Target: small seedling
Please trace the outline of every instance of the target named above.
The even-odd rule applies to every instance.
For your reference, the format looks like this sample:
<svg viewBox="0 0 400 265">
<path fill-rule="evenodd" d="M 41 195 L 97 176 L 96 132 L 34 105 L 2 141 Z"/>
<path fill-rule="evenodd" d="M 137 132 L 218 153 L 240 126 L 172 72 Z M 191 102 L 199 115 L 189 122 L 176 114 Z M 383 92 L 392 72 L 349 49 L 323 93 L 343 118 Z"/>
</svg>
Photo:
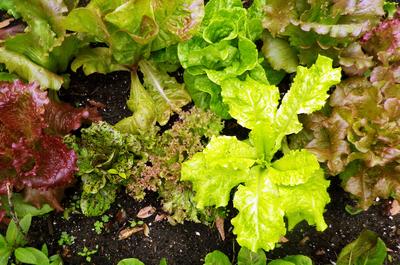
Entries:
<svg viewBox="0 0 400 265">
<path fill-rule="evenodd" d="M 77 214 L 81 213 L 80 208 L 80 198 L 76 195 L 74 195 L 70 204 L 67 208 L 65 208 L 63 215 L 63 217 L 65 220 L 69 220 L 71 214 Z"/>
<path fill-rule="evenodd" d="M 85 246 L 84 247 L 82 251 L 77 253 L 80 256 L 85 257 L 85 259 L 87 262 L 91 262 L 92 258 L 91 256 L 97 253 L 98 251 L 98 246 L 97 244 L 95 249 L 91 250 Z"/>
<path fill-rule="evenodd" d="M 71 235 L 70 236 L 67 232 L 63 231 L 61 234 L 61 236 L 59 240 L 58 239 L 58 244 L 61 246 L 67 246 L 65 245 L 72 246 L 70 245 L 74 244 L 75 237 Z"/>
<path fill-rule="evenodd" d="M 101 218 L 102 222 L 106 223 L 110 221 L 110 216 L 106 215 L 103 215 Z"/>
<path fill-rule="evenodd" d="M 140 226 L 144 224 L 144 222 L 140 220 L 136 222 L 135 220 L 131 220 L 130 222 L 129 220 L 130 227 L 133 227 L 131 228 L 138 226 Z"/>
<path fill-rule="evenodd" d="M 95 231 L 98 235 L 102 233 L 104 227 L 104 223 L 100 221 L 96 221 L 94 224 L 94 229 Z"/>
</svg>

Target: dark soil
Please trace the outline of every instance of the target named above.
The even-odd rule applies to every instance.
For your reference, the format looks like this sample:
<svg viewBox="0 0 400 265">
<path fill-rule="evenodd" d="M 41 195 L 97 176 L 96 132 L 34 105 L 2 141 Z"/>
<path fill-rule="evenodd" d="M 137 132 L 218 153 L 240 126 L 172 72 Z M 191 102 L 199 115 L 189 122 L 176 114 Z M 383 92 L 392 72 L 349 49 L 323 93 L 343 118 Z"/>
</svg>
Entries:
<svg viewBox="0 0 400 265">
<path fill-rule="evenodd" d="M 118 240 L 119 231 L 130 226 L 128 220 L 140 220 L 135 216 L 141 208 L 151 205 L 158 208 L 157 212 L 161 213 L 157 196 L 153 194 L 147 196 L 145 200 L 139 203 L 121 192 L 116 201 L 107 215 L 112 216 L 111 221 L 104 226 L 108 227 L 99 236 L 94 230 L 94 223 L 102 218 L 90 218 L 79 215 L 71 215 L 69 220 L 65 220 L 62 213 L 52 214 L 47 217 L 35 218 L 30 233 L 31 243 L 38 247 L 45 243 L 49 246 L 50 253 L 61 253 L 66 264 L 81 264 L 114 265 L 123 258 L 134 257 L 141 259 L 146 265 L 158 265 L 161 258 L 166 258 L 169 265 L 198 265 L 203 264 L 205 255 L 216 249 L 223 251 L 234 260 L 239 249 L 231 232 L 231 227 L 228 220 L 225 222 L 226 238 L 223 242 L 215 228 L 193 223 L 173 226 L 166 221 L 154 222 L 155 214 L 143 221 L 150 227 L 149 237 L 144 236 L 141 231 L 125 240 Z M 378 205 L 372 207 L 366 212 L 353 216 L 344 211 L 344 206 L 352 202 L 335 180 L 331 185 L 330 192 L 332 203 L 328 205 L 325 215 L 325 219 L 329 227 L 322 233 L 304 223 L 297 226 L 295 230 L 285 235 L 289 241 L 273 251 L 266 254 L 268 258 L 273 259 L 292 254 L 303 254 L 312 258 L 315 265 L 322 265 L 333 264 L 342 248 L 358 236 L 362 229 L 367 228 L 378 233 L 392 252 L 388 253 L 393 257 L 393 261 L 385 264 L 400 264 L 400 216 L 387 216 L 388 202 L 382 202 Z M 63 231 L 75 237 L 75 243 L 69 247 L 60 247 L 57 242 Z M 91 249 L 95 249 L 98 244 L 98 252 L 92 256 L 92 262 L 86 262 L 84 258 L 78 255 L 85 246 Z M 122 208 L 127 212 L 127 221 L 120 223 L 114 218 Z"/>
<path fill-rule="evenodd" d="M 34 240 L 34 244 L 38 246 L 46 242 L 51 253 L 60 252 L 66 264 L 81 264 L 114 265 L 124 258 L 136 257 L 143 261 L 146 265 L 159 264 L 160 259 L 165 257 L 169 264 L 203 264 L 204 258 L 207 253 L 216 249 L 220 249 L 227 253 L 232 253 L 233 242 L 233 236 L 229 235 L 225 242 L 221 241 L 217 232 L 212 228 L 200 224 L 190 223 L 183 225 L 171 226 L 167 221 L 154 222 L 155 215 L 143 220 L 148 226 L 150 231 L 147 238 L 141 231 L 125 240 L 118 240 L 119 231 L 130 226 L 128 220 L 141 220 L 135 217 L 140 209 L 150 205 L 159 208 L 159 204 L 155 194 L 150 195 L 143 201 L 139 203 L 121 192 L 113 206 L 106 214 L 112 216 L 111 221 L 105 224 L 106 229 L 99 236 L 94 230 L 94 223 L 102 218 L 89 218 L 82 215 L 72 215 L 68 221 L 64 219 L 62 213 L 50 215 L 46 218 L 36 218 L 31 229 L 30 237 Z M 57 242 L 63 231 L 75 237 L 75 243 L 69 247 L 60 247 Z M 95 250 L 98 245 L 98 252 L 92 256 L 92 262 L 86 262 L 84 258 L 76 254 L 85 247 Z M 125 222 L 118 223 L 117 213 L 122 209 L 126 210 L 127 218 Z"/>
<path fill-rule="evenodd" d="M 77 73 L 71 73 L 71 78 L 70 87 L 67 89 L 62 89 L 59 94 L 61 99 L 64 101 L 72 103 L 76 106 L 81 106 L 90 104 L 91 101 L 104 104 L 105 107 L 100 109 L 102 115 L 105 120 L 112 124 L 114 124 L 123 118 L 131 115 L 131 113 L 126 106 L 126 101 L 129 95 L 130 77 L 130 72 L 116 72 L 106 75 L 94 73 L 86 77 L 80 69 Z"/>
<path fill-rule="evenodd" d="M 69 220 L 64 219 L 62 213 L 51 214 L 46 217 L 35 218 L 30 233 L 31 243 L 37 247 L 46 242 L 51 253 L 61 253 L 66 264 L 79 264 L 116 265 L 122 258 L 135 257 L 141 259 L 146 265 L 154 265 L 159 264 L 159 260 L 165 257 L 170 265 L 192 265 L 203 264 L 205 255 L 216 249 L 223 251 L 234 261 L 239 248 L 235 242 L 229 220 L 225 221 L 226 239 L 222 241 L 216 229 L 199 224 L 189 223 L 173 226 L 164 221 L 160 222 L 154 222 L 155 215 L 144 220 L 150 229 L 148 238 L 141 231 L 125 240 L 118 240 L 119 231 L 130 226 L 128 220 L 137 220 L 136 215 L 141 208 L 151 205 L 156 207 L 160 213 L 160 206 L 156 194 L 151 194 L 142 202 L 136 202 L 121 191 L 115 203 L 107 214 L 112 217 L 106 225 L 107 229 L 99 235 L 94 232 L 94 223 L 102 218 L 88 218 L 78 214 L 72 214 Z M 400 264 L 400 216 L 388 216 L 388 202 L 381 202 L 377 205 L 372 207 L 366 212 L 353 216 L 347 213 L 344 208 L 348 204 L 354 203 L 341 188 L 338 181 L 334 180 L 329 190 L 332 201 L 327 207 L 325 218 L 329 228 L 322 233 L 304 223 L 299 224 L 295 229 L 286 236 L 289 241 L 273 251 L 267 253 L 268 258 L 277 258 L 292 254 L 302 254 L 310 256 L 316 265 L 333 264 L 342 248 L 357 237 L 363 228 L 369 228 L 379 234 L 391 250 L 390 254 L 393 258 L 393 262 L 388 264 Z M 102 112 L 106 121 L 114 123 L 131 113 L 125 108 L 125 100 L 129 93 L 129 73 L 119 72 L 108 75 L 94 74 L 86 78 L 81 72 L 72 75 L 70 88 L 60 93 L 61 98 L 77 105 L 83 105 L 91 99 L 106 105 Z M 75 242 L 72 246 L 66 247 L 59 246 L 57 242 L 63 231 L 75 237 Z M 82 251 L 85 246 L 90 249 L 96 249 L 97 244 L 98 249 L 97 253 L 93 254 L 91 262 L 87 262 L 77 253 Z M 237 130 L 241 137 L 247 133 L 241 127 L 237 127 L 234 122 L 229 122 L 227 133 Z M 127 212 L 127 220 L 119 223 L 115 217 L 122 208 Z M 65 200 L 65 207 L 70 207 L 74 191 L 71 191 Z"/>
</svg>

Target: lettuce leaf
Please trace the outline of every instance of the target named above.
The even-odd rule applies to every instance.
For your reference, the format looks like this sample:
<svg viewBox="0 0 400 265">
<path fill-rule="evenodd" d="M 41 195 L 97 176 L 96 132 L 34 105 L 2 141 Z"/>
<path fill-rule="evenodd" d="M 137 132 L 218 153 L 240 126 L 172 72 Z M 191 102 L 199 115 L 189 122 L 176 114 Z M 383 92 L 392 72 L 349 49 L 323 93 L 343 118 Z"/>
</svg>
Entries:
<svg viewBox="0 0 400 265">
<path fill-rule="evenodd" d="M 361 40 L 361 44 L 364 49 L 375 58 L 379 60 L 382 64 L 387 65 L 393 62 L 394 63 L 400 61 L 400 34 L 399 30 L 400 24 L 400 18 L 394 18 L 396 19 L 388 20 L 384 21 L 372 30 L 366 33 Z"/>
<path fill-rule="evenodd" d="M 128 108 L 134 113 L 133 116 L 126 118 L 118 122 L 116 127 L 123 132 L 138 133 L 143 134 L 154 126 L 157 121 L 161 125 L 165 125 L 168 121 L 170 117 L 174 112 L 178 112 L 180 108 L 189 103 L 191 99 L 185 88 L 184 84 L 178 83 L 175 78 L 171 77 L 167 73 L 160 70 L 155 66 L 153 62 L 143 60 L 138 63 L 144 78 L 143 86 L 136 73 L 132 73 L 130 98 L 127 102 Z"/>
<path fill-rule="evenodd" d="M 181 180 L 191 181 L 196 194 L 195 199 L 198 207 L 213 206 L 219 207 L 227 205 L 231 189 L 240 184 L 234 196 L 234 207 L 238 209 L 238 214 L 232 221 L 239 244 L 255 252 L 259 249 L 271 250 L 286 232 L 285 216 L 288 220 L 288 230 L 292 229 L 300 221 L 305 220 L 311 225 L 316 225 L 318 230 L 323 231 L 327 226 L 323 219 L 324 206 L 331 200 L 326 191 L 329 184 L 320 168 L 316 157 L 305 150 L 286 152 L 281 159 L 273 161 L 274 154 L 280 149 L 282 140 L 285 135 L 299 132 L 302 127 L 296 115 L 303 113 L 310 113 L 319 109 L 324 105 L 329 87 L 340 82 L 340 69 L 332 69 L 332 59 L 321 56 L 311 68 L 298 67 L 298 73 L 290 90 L 285 96 L 278 109 L 279 92 L 277 88 L 249 78 L 245 80 L 234 79 L 225 81 L 222 85 L 222 94 L 224 102 L 229 106 L 231 115 L 241 124 L 251 129 L 249 141 L 240 141 L 233 137 L 223 136 L 213 138 L 204 151 L 195 155 L 182 165 Z"/>
<path fill-rule="evenodd" d="M 400 47 L 398 25 L 400 20 L 395 17 L 394 19 L 383 21 L 376 27 L 364 35 L 359 43 L 354 44 L 354 49 L 359 50 L 364 49 L 368 57 L 365 65 L 361 56 L 358 61 L 364 70 L 354 74 L 362 74 L 370 63 L 376 67 L 371 69 L 369 76 L 356 76 L 349 78 L 337 85 L 331 96 L 328 106 L 322 111 L 307 117 L 303 117 L 304 130 L 299 135 L 291 137 L 290 146 L 295 147 L 303 147 L 317 156 L 319 161 L 326 164 L 327 171 L 331 176 L 340 174 L 342 181 L 342 186 L 357 199 L 358 207 L 367 210 L 377 197 L 382 198 L 399 197 L 396 168 L 400 157 L 399 134 L 399 114 L 400 95 L 398 91 L 400 81 L 398 77 L 400 57 L 398 53 Z"/>
<path fill-rule="evenodd" d="M 369 265 L 381 265 L 385 262 L 387 254 L 387 249 L 385 243 L 378 236 L 375 232 L 368 230 L 363 230 L 357 239 L 352 242 L 344 247 L 340 253 L 336 265 L 356 265 L 360 264 Z"/>
<path fill-rule="evenodd" d="M 116 1 L 107 0 L 103 1 L 93 1 L 86 7 L 76 8 L 70 12 L 63 22 L 66 29 L 78 32 L 96 42 L 103 42 L 111 49 L 111 53 L 116 64 L 135 65 L 142 59 L 147 59 L 152 51 L 156 51 L 173 45 L 188 39 L 194 35 L 198 28 L 204 15 L 204 10 L 203 1 L 197 0 L 178 0 L 159 3 L 154 0 L 126 1 Z M 115 71 L 111 67 L 108 71 Z M 81 56 L 85 56 L 84 51 Z M 81 60 L 79 57 L 75 60 Z"/>
<path fill-rule="evenodd" d="M 197 207 L 201 209 L 206 206 L 211 206 L 215 205 L 216 207 L 227 206 L 230 196 L 230 190 L 240 183 L 246 181 L 250 176 L 250 168 L 255 164 L 257 157 L 255 149 L 246 143 L 239 141 L 235 137 L 221 136 L 221 137 L 213 137 L 203 152 L 195 154 L 189 161 L 183 163 L 181 172 L 182 176 L 181 179 L 186 181 L 190 180 L 196 193 L 195 200 L 197 203 Z M 209 194 L 211 190 L 218 190 L 218 192 Z M 195 177 L 193 174 L 193 169 L 197 169 Z"/>
<path fill-rule="evenodd" d="M 338 58 L 346 47 L 377 25 L 384 14 L 383 6 L 384 0 L 362 1 L 336 1 L 326 0 L 309 2 L 292 0 L 286 1 L 272 0 L 274 1 L 256 0 L 252 12 L 262 18 L 262 24 L 271 34 L 273 38 L 264 38 L 264 46 L 263 53 L 269 61 L 274 69 L 283 69 L 288 72 L 294 71 L 293 65 L 297 62 L 304 65 L 310 65 L 314 63 L 319 53 L 335 59 L 336 63 Z M 281 49 L 288 51 L 279 61 L 275 59 L 273 51 L 282 51 Z"/>
<path fill-rule="evenodd" d="M 10 72 L 14 72 L 24 79 L 30 82 L 38 80 L 43 88 L 49 88 L 59 90 L 64 81 L 63 78 L 57 76 L 55 73 L 65 71 L 72 57 L 76 55 L 78 51 L 84 44 L 72 33 L 67 33 L 62 24 L 63 17 L 69 10 L 63 1 L 59 0 L 50 2 L 42 0 L 32 0 L 28 6 L 25 1 L 17 0 L 9 0 L 5 7 L 12 7 L 11 13 L 18 18 L 21 17 L 26 24 L 26 29 L 20 32 L 19 28 L 24 25 L 18 25 L 10 28 L 6 28 L 1 38 L 5 40 L 0 46 L 2 59 Z M 58 79 L 56 83 L 53 79 Z"/>
<path fill-rule="evenodd" d="M 222 102 L 221 91 L 222 83 L 226 80 L 244 75 L 251 75 L 252 70 L 262 71 L 262 76 L 266 75 L 260 63 L 257 47 L 253 41 L 260 38 L 261 34 L 261 20 L 257 18 L 251 17 L 240 1 L 211 0 L 207 3 L 205 15 L 199 31 L 193 38 L 178 45 L 178 55 L 181 65 L 185 70 L 184 75 L 188 85 L 188 89 L 196 105 L 204 109 L 208 108 L 224 118 L 230 118 L 226 103 Z M 268 82 L 265 77 L 265 82 Z"/>
<path fill-rule="evenodd" d="M 0 47 L 0 63 L 4 63 L 9 72 L 15 73 L 26 80 L 30 82 L 38 82 L 42 88 L 50 88 L 55 90 L 59 90 L 64 82 L 64 78 L 53 73 L 38 65 L 37 65 L 22 55 L 8 50 L 3 47 Z"/>
</svg>

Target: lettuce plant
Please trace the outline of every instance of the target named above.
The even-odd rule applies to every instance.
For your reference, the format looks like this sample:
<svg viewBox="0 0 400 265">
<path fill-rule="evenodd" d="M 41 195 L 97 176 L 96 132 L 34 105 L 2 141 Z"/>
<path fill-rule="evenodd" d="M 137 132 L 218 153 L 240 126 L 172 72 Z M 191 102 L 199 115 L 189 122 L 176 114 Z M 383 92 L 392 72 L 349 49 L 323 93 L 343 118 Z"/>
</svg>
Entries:
<svg viewBox="0 0 400 265">
<path fill-rule="evenodd" d="M 330 98 L 329 103 L 323 111 L 301 118 L 305 128 L 301 133 L 293 137 L 291 143 L 293 147 L 304 147 L 317 156 L 320 162 L 324 162 L 330 175 L 341 175 L 343 188 L 356 197 L 360 208 L 367 209 L 377 197 L 384 198 L 400 198 L 400 186 L 398 169 L 400 156 L 399 119 L 400 97 L 398 91 L 400 83 L 399 75 L 400 49 L 400 18 L 395 18 L 383 22 L 362 37 L 360 44 L 363 48 L 374 60 L 375 67 L 369 73 L 370 77 L 358 76 L 349 78 L 337 85 Z"/>
<path fill-rule="evenodd" d="M 24 191 L 26 199 L 37 206 L 47 200 L 57 210 L 62 209 L 58 201 L 60 192 L 74 181 L 74 173 L 76 169 L 76 154 L 63 143 L 61 135 L 79 128 L 82 122 L 89 120 L 95 120 L 99 118 L 96 111 L 86 108 L 76 109 L 69 105 L 50 100 L 46 92 L 40 90 L 37 84 L 25 84 L 18 80 L 12 83 L 0 83 L 0 194 L 4 195 L 10 191 Z"/>
<path fill-rule="evenodd" d="M 312 261 L 309 257 L 302 255 L 293 255 L 287 256 L 281 259 L 274 260 L 267 263 L 267 259 L 264 251 L 260 250 L 256 252 L 253 252 L 244 247 L 240 249 L 237 258 L 237 265 L 313 265 Z M 217 250 L 216 250 L 206 255 L 204 265 L 232 265 L 228 257 L 223 253 Z"/>
<path fill-rule="evenodd" d="M 194 107 L 189 111 L 180 113 L 179 118 L 170 128 L 161 133 L 156 126 L 152 125 L 151 129 L 145 134 L 137 134 L 121 133 L 114 127 L 104 122 L 94 124 L 88 128 L 82 129 L 80 137 L 70 135 L 64 138 L 65 142 L 74 149 L 78 156 L 77 164 L 80 170 L 75 174 L 82 179 L 82 192 L 80 203 L 82 213 L 88 216 L 97 216 L 103 214 L 115 200 L 117 188 L 125 186 L 128 193 L 137 200 L 143 200 L 147 191 L 154 191 L 159 193 L 164 211 L 169 214 L 169 222 L 174 223 L 182 223 L 186 220 L 208 223 L 215 215 L 213 209 L 200 210 L 196 208 L 193 199 L 193 192 L 189 183 L 179 182 L 181 163 L 191 157 L 196 153 L 203 150 L 208 139 L 219 134 L 223 127 L 221 119 L 211 112 L 207 112 Z"/>
<path fill-rule="evenodd" d="M 292 229 L 300 221 L 305 220 L 312 225 L 316 225 L 318 230 L 323 230 L 327 227 L 322 216 L 324 208 L 330 199 L 326 189 L 329 184 L 320 168 L 316 157 L 306 150 L 292 150 L 285 152 L 282 158 L 276 157 L 282 145 L 282 141 L 286 135 L 297 133 L 303 128 L 296 115 L 303 113 L 308 114 L 321 108 L 328 96 L 326 91 L 341 80 L 340 68 L 332 68 L 332 60 L 321 55 L 311 68 L 298 67 L 296 76 L 290 89 L 283 98 L 279 107 L 279 88 L 255 80 L 249 75 L 244 81 L 236 78 L 226 80 L 222 85 L 222 94 L 224 102 L 229 106 L 229 113 L 243 126 L 251 130 L 248 141 L 239 141 L 235 137 L 225 136 L 213 137 L 203 152 L 197 153 L 182 165 L 181 180 L 191 181 L 196 194 L 195 199 L 198 208 L 202 209 L 207 206 L 223 207 L 227 206 L 232 188 L 239 186 L 233 197 L 233 205 L 239 213 L 232 221 L 238 244 L 256 252 L 260 248 L 267 250 L 273 249 L 279 240 L 286 232 L 284 217 L 288 219 L 288 228 Z"/>
<path fill-rule="evenodd" d="M 82 192 L 80 202 L 80 207 L 84 215 L 89 216 L 97 216 L 102 214 L 109 209 L 110 205 L 114 202 L 117 188 L 132 175 L 133 168 L 141 157 L 142 144 L 137 137 L 131 134 L 123 134 L 116 130 L 110 125 L 104 122 L 100 122 L 81 130 L 81 134 L 79 138 L 73 135 L 69 135 L 63 139 L 68 145 L 74 149 L 78 156 L 77 164 L 79 171 L 75 173 L 82 181 Z"/>
<path fill-rule="evenodd" d="M 228 107 L 222 100 L 221 93 L 221 85 L 223 80 L 240 76 L 248 72 L 252 73 L 253 78 L 264 76 L 264 71 L 259 63 L 258 52 L 256 45 L 253 41 L 260 37 L 262 31 L 261 20 L 252 18 L 248 12 L 243 6 L 240 0 L 229 1 L 223 0 L 210 0 L 205 7 L 205 16 L 203 20 L 199 31 L 189 41 L 178 44 L 178 54 L 180 62 L 185 70 L 184 75 L 184 79 L 188 90 L 196 105 L 201 108 L 210 109 L 219 115 L 224 118 L 229 118 Z"/>
<path fill-rule="evenodd" d="M 310 65 L 316 60 L 318 54 L 322 54 L 333 58 L 338 62 L 347 67 L 362 67 L 360 60 L 364 63 L 371 63 L 371 59 L 366 56 L 360 48 L 350 45 L 364 34 L 377 25 L 385 13 L 383 9 L 384 0 L 340 1 L 324 0 L 320 1 L 292 0 L 285 1 L 275 0 L 271 1 L 261 0 L 256 0 L 251 11 L 262 19 L 262 24 L 269 32 L 263 36 L 263 53 L 270 64 L 277 70 L 282 69 L 288 72 L 294 72 L 297 64 Z"/>
<path fill-rule="evenodd" d="M 18 27 L 10 26 L 3 29 L 8 33 L 3 35 L 3 41 L 0 45 L 0 63 L 4 64 L 9 72 L 15 73 L 24 79 L 30 82 L 37 81 L 43 88 L 49 88 L 58 90 L 67 79 L 55 73 L 64 72 L 67 68 L 70 61 L 76 54 L 83 43 L 74 33 L 68 33 L 62 24 L 63 17 L 73 8 L 72 1 L 57 1 L 35 0 L 30 1 L 28 6 L 24 0 L 5 0 L 0 2 L 0 9 L 5 10 L 16 18 L 21 18 L 28 26 L 24 29 L 22 23 Z"/>
<path fill-rule="evenodd" d="M 163 126 L 167 123 L 172 113 L 176 112 L 191 100 L 183 84 L 178 83 L 176 79 L 170 76 L 167 71 L 172 72 L 179 67 L 176 48 L 177 44 L 190 38 L 197 30 L 204 15 L 203 0 L 186 0 L 166 1 L 162 2 L 153 0 L 127 1 L 116 1 L 112 0 L 100 1 L 93 0 L 85 7 L 73 9 L 63 21 L 63 25 L 68 29 L 79 33 L 80 37 L 92 43 L 103 43 L 103 47 L 86 47 L 81 50 L 71 65 L 71 69 L 75 71 L 81 67 L 86 75 L 96 72 L 104 74 L 115 71 L 130 71 L 132 75 L 130 97 L 127 103 L 129 109 L 133 112 L 132 116 L 120 121 L 116 126 L 120 131 L 138 134 L 148 133 L 156 122 Z M 139 78 L 138 71 L 143 75 L 143 85 Z"/>
</svg>

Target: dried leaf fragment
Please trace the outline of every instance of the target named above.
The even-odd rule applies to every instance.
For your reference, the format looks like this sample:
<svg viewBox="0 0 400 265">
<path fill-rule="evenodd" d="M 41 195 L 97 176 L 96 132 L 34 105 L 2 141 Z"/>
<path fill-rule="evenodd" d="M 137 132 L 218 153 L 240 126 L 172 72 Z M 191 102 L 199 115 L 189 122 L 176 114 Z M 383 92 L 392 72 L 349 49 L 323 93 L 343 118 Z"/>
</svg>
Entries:
<svg viewBox="0 0 400 265">
<path fill-rule="evenodd" d="M 224 218 L 220 217 L 217 217 L 215 223 L 215 225 L 221 237 L 222 241 L 226 240 L 225 239 L 224 224 Z"/>
<path fill-rule="evenodd" d="M 128 238 L 134 234 L 143 230 L 145 229 L 142 227 L 134 227 L 132 228 L 127 228 L 120 231 L 119 235 L 118 240 L 123 240 Z"/>
<path fill-rule="evenodd" d="M 164 220 L 167 219 L 167 215 L 163 213 L 164 214 L 158 214 L 156 215 L 154 220 L 155 222 L 159 222 Z"/>
<path fill-rule="evenodd" d="M 393 200 L 392 205 L 391 203 L 390 214 L 392 216 L 396 215 L 400 213 L 400 205 L 398 201 L 397 200 Z"/>
<path fill-rule="evenodd" d="M 288 240 L 286 237 L 282 236 L 279 241 L 281 243 L 285 243 L 289 242 L 289 238 Z"/>
<path fill-rule="evenodd" d="M 143 230 L 143 232 L 146 237 L 149 237 L 149 234 L 150 230 L 147 224 L 144 224 L 143 227 L 144 232 Z"/>
<path fill-rule="evenodd" d="M 156 209 L 155 208 L 151 206 L 147 206 L 147 207 L 142 208 L 137 215 L 137 217 L 143 219 L 147 218 L 151 216 L 155 213 Z"/>
</svg>

